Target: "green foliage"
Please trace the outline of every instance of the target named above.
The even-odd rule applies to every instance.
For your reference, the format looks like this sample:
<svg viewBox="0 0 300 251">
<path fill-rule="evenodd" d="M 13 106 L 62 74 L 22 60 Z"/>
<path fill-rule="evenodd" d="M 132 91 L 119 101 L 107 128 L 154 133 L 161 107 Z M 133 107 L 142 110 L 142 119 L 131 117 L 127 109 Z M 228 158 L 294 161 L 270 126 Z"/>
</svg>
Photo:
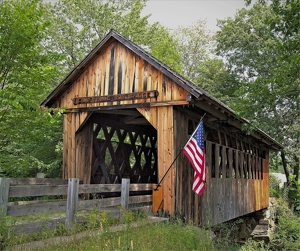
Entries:
<svg viewBox="0 0 300 251">
<path fill-rule="evenodd" d="M 209 54 L 212 49 L 212 34 L 206 28 L 206 22 L 201 20 L 189 26 L 185 27 L 179 26 L 173 33 L 179 44 L 178 49 L 181 59 L 182 70 L 182 74 L 194 83 L 201 73 L 199 69 L 209 58 Z"/>
<path fill-rule="evenodd" d="M 274 197 L 279 198 L 282 193 L 281 194 L 281 190 L 279 186 L 280 182 L 280 180 L 274 175 L 271 174 L 273 173 L 270 173 L 269 178 L 269 195 L 270 197 Z"/>
<path fill-rule="evenodd" d="M 94 229 L 98 228 L 102 229 L 107 230 L 108 227 L 116 222 L 117 221 L 113 219 L 107 211 L 100 210 L 96 209 L 95 209 L 87 212 L 83 217 L 84 223 L 84 227 L 87 229 Z"/>
<path fill-rule="evenodd" d="M 157 23 L 150 25 L 148 22 L 148 16 L 141 17 L 141 12 L 145 5 L 145 0 L 115 0 L 111 1 L 83 0 L 78 0 L 72 1 L 66 0 L 62 0 L 55 3 L 54 7 L 48 9 L 47 19 L 51 22 L 51 27 L 49 27 L 49 38 L 52 42 L 48 44 L 48 48 L 63 55 L 62 60 L 58 62 L 61 67 L 65 66 L 66 73 L 75 67 L 100 41 L 112 28 L 152 53 L 161 61 L 176 69 L 179 67 L 175 41 L 172 38 L 167 29 Z"/>
<path fill-rule="evenodd" d="M 10 239 L 11 238 L 14 236 L 14 232 L 15 222 L 14 218 L 9 216 L 3 216 L 1 212 L 0 213 L 0 251 L 2 246 L 6 246 Z"/>
<path fill-rule="evenodd" d="M 242 247 L 238 250 L 241 251 L 265 251 L 270 249 L 266 249 L 265 244 L 263 241 L 257 241 L 252 239 L 248 239 L 245 244 L 246 245 L 240 246 Z"/>
<path fill-rule="evenodd" d="M 127 210 L 123 207 L 121 206 L 117 207 L 122 211 L 124 220 L 124 221 L 128 226 L 133 220 L 133 212 L 131 210 Z"/>
<path fill-rule="evenodd" d="M 219 22 L 221 30 L 217 35 L 217 49 L 218 55 L 222 56 L 226 59 L 226 64 L 231 73 L 235 75 L 239 83 L 234 91 L 235 95 L 240 97 L 239 102 L 234 103 L 233 107 L 240 115 L 245 117 L 251 121 L 253 126 L 257 126 L 265 131 L 285 146 L 284 159 L 295 170 L 296 178 L 298 178 L 299 162 L 299 108 L 299 97 L 300 93 L 299 84 L 299 77 L 300 73 L 299 64 L 300 60 L 299 51 L 300 38 L 299 33 L 299 27 L 294 25 L 299 21 L 299 1 L 295 0 L 281 2 L 277 7 L 273 3 L 270 7 L 263 3 L 255 3 L 251 9 L 241 9 L 237 14 L 234 19 L 230 18 Z M 283 165 L 287 172 L 287 165 Z M 288 15 L 291 19 L 288 22 Z M 292 5 L 295 9 L 291 9 Z"/>
<path fill-rule="evenodd" d="M 214 34 L 206 28 L 206 21 L 200 20 L 191 25 L 184 27 L 178 27 L 173 33 L 178 43 L 178 51 L 180 55 L 180 62 L 182 70 L 178 72 L 207 92 L 225 103 L 225 104 L 230 105 L 234 103 L 234 99 L 239 98 L 234 94 L 238 84 L 239 84 L 234 75 L 229 72 L 223 61 L 215 56 L 215 47 Z"/>
<path fill-rule="evenodd" d="M 281 250 L 299 250 L 300 248 L 300 219 L 294 214 L 292 212 L 287 206 L 287 205 L 283 203 L 279 203 L 278 207 L 277 208 L 277 213 L 278 223 L 275 229 L 275 231 L 273 241 L 275 245 L 280 244 L 281 246 Z"/>
<path fill-rule="evenodd" d="M 236 249 L 240 246 L 236 241 L 236 236 L 235 236 L 238 231 L 240 227 L 238 226 L 244 221 L 241 219 L 236 219 L 238 220 L 234 220 L 227 222 L 222 223 L 212 227 L 213 230 L 216 235 L 215 239 L 214 240 L 214 244 L 216 248 L 221 250 L 225 248 L 230 249 Z"/>
<path fill-rule="evenodd" d="M 190 225 L 185 225 L 179 222 L 172 222 L 174 223 L 159 224 L 155 225 L 151 224 L 131 229 L 129 235 L 127 230 L 115 232 L 107 232 L 103 234 L 92 233 L 83 239 L 61 244 L 53 246 L 45 247 L 43 249 L 39 248 L 39 250 L 86 250 L 143 250 L 147 251 L 156 250 L 165 250 L 172 251 L 179 250 L 188 251 L 192 250 L 211 251 L 216 250 L 213 245 L 209 232 Z"/>
<path fill-rule="evenodd" d="M 42 171 L 50 165 L 56 165 L 52 160 L 57 158 L 53 152 L 41 153 L 41 150 L 47 148 L 54 149 L 55 145 L 62 138 L 57 133 L 59 121 L 52 116 L 48 116 L 47 113 L 39 108 L 39 103 L 48 91 L 52 88 L 50 83 L 57 73 L 53 63 L 55 59 L 54 55 L 49 56 L 44 50 L 42 44 L 46 31 L 49 26 L 49 22 L 43 18 L 44 10 L 42 3 L 38 0 L 20 0 L 16 1 L 4 1 L 0 6 L 0 58 L 1 56 L 0 65 L 0 175 L 14 177 L 35 176 L 38 170 Z M 45 155 L 45 161 L 42 159 Z"/>
<path fill-rule="evenodd" d="M 203 64 L 199 65 L 198 72 L 199 74 L 195 80 L 195 83 L 210 94 L 221 101 L 228 106 L 232 106 L 233 104 L 238 102 L 239 98 L 235 91 L 239 84 L 239 83 L 236 79 L 235 75 L 230 73 L 224 63 L 221 59 L 211 58 L 206 60 Z"/>
</svg>

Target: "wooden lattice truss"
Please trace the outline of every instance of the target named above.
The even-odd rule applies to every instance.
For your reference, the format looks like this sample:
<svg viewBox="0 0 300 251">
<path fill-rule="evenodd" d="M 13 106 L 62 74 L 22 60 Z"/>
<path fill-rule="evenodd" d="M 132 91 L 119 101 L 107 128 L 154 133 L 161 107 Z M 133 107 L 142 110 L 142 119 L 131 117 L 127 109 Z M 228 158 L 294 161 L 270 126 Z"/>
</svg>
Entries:
<svg viewBox="0 0 300 251">
<path fill-rule="evenodd" d="M 157 132 L 137 110 L 133 109 L 129 110 L 108 111 L 100 113 L 94 113 L 90 118 L 94 124 L 93 143 L 93 153 L 91 179 L 91 183 L 98 184 L 110 184 L 121 183 L 122 178 L 130 178 L 130 183 L 153 183 L 157 182 Z"/>
</svg>

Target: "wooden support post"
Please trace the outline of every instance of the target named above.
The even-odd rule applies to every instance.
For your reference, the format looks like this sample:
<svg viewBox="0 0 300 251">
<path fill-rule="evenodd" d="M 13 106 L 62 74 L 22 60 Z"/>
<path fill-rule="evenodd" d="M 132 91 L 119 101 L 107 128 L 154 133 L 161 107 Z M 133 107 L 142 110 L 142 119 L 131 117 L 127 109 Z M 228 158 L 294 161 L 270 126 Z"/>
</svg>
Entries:
<svg viewBox="0 0 300 251">
<path fill-rule="evenodd" d="M 158 186 L 154 184 L 153 183 L 152 198 L 152 211 L 153 213 L 157 213 L 159 210 L 163 210 L 163 198 L 164 200 L 163 194 L 164 194 L 163 190 L 163 186 L 156 187 Z"/>
<path fill-rule="evenodd" d="M 66 223 L 65 223 L 67 228 L 70 228 L 74 222 L 74 219 L 77 211 L 78 203 L 79 182 L 79 179 L 75 178 L 70 178 L 68 182 L 68 191 L 67 198 L 66 217 Z"/>
<path fill-rule="evenodd" d="M 127 210 L 128 209 L 129 201 L 129 193 L 130 179 L 128 179 L 122 178 L 121 193 L 121 206 Z"/>
<path fill-rule="evenodd" d="M 45 174 L 43 173 L 37 173 L 36 176 L 36 178 L 45 178 Z"/>
<path fill-rule="evenodd" d="M 45 178 L 45 174 L 43 173 L 37 173 L 36 176 L 36 178 Z M 37 195 L 36 200 L 42 200 L 42 196 L 38 196 Z"/>
<path fill-rule="evenodd" d="M 4 216 L 7 214 L 8 194 L 9 196 L 9 183 L 10 185 L 9 179 L 5 178 L 0 178 L 0 214 Z"/>
</svg>

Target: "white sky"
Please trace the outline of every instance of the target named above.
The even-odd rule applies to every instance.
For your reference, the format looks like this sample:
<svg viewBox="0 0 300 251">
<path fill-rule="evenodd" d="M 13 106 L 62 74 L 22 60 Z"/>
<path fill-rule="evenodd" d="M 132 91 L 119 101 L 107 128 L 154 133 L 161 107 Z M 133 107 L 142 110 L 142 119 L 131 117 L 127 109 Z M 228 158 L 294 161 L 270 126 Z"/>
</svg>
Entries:
<svg viewBox="0 0 300 251">
<path fill-rule="evenodd" d="M 237 9 L 245 8 L 245 4 L 244 0 L 148 0 L 147 4 L 142 13 L 143 15 L 150 14 L 152 15 L 149 19 L 150 23 L 158 21 L 163 25 L 171 29 L 177 28 L 179 26 L 187 26 L 199 20 L 207 20 L 207 28 L 212 31 L 216 31 L 218 29 L 217 24 L 217 19 L 225 19 L 228 17 L 234 17 L 236 13 Z"/>
</svg>

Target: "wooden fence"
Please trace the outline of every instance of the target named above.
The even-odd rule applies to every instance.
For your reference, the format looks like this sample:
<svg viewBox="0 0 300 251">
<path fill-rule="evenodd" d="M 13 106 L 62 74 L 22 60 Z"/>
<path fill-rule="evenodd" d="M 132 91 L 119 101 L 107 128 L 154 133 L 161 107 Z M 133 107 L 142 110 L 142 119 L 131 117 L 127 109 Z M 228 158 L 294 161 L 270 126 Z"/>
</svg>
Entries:
<svg viewBox="0 0 300 251">
<path fill-rule="evenodd" d="M 75 221 L 77 210 L 91 210 L 93 209 L 108 210 L 116 216 L 116 214 L 120 216 L 120 210 L 115 210 L 119 205 L 126 209 L 130 208 L 151 211 L 152 197 L 152 190 L 153 184 L 130 184 L 129 179 L 123 179 L 121 184 L 80 184 L 79 180 L 74 178 L 68 180 L 40 178 L 30 178 L 14 179 L 0 178 L 0 211 L 3 215 L 14 216 L 37 215 L 37 214 L 50 213 L 65 212 L 66 217 L 62 217 L 58 219 L 52 219 L 42 223 L 43 230 L 48 229 L 54 229 L 58 224 L 65 223 L 66 227 L 70 227 Z M 22 224 L 18 225 L 15 229 L 16 234 L 20 234 L 28 232 L 36 232 L 41 230 L 41 222 L 34 222 L 32 223 Z M 57 199 L 45 200 L 45 196 L 60 197 L 67 199 Z M 95 199 L 86 200 L 80 198 L 87 198 L 89 194 L 93 194 Z M 23 201 L 18 201 L 17 198 L 21 199 Z M 25 201 L 24 198 L 29 199 Z"/>
</svg>

